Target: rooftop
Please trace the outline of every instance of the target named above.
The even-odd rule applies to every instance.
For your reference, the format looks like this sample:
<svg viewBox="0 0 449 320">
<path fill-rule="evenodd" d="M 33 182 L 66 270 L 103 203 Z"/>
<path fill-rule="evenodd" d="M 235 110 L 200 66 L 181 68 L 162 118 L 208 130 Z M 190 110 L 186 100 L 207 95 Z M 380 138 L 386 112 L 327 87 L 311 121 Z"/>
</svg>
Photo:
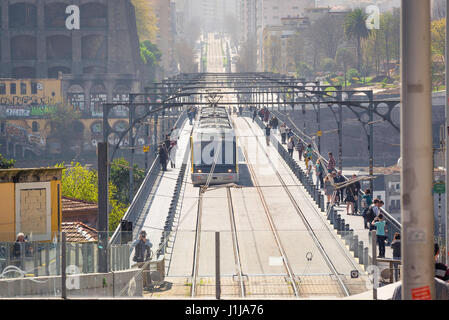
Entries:
<svg viewBox="0 0 449 320">
<path fill-rule="evenodd" d="M 81 222 L 63 222 L 61 225 L 61 232 L 66 232 L 66 242 L 91 242 L 98 241 L 98 232 L 96 229 L 92 228 Z"/>
<path fill-rule="evenodd" d="M 78 212 L 83 211 L 97 211 L 98 209 L 98 204 L 96 203 L 86 201 L 67 197 L 62 197 L 62 209 L 64 213 Z"/>
</svg>

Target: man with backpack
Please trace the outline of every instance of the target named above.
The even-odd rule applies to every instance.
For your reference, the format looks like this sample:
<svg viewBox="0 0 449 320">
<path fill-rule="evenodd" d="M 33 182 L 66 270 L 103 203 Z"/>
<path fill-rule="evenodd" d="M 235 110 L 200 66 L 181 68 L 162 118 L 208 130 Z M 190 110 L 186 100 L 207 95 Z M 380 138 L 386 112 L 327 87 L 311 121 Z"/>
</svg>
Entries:
<svg viewBox="0 0 449 320">
<path fill-rule="evenodd" d="M 377 215 L 375 209 L 379 209 L 377 208 L 379 201 L 378 199 L 375 199 L 372 205 L 369 206 L 368 210 L 364 211 L 363 217 L 364 219 L 364 228 L 366 229 L 373 230 L 374 227 L 371 226 L 372 221 L 376 218 Z"/>
</svg>

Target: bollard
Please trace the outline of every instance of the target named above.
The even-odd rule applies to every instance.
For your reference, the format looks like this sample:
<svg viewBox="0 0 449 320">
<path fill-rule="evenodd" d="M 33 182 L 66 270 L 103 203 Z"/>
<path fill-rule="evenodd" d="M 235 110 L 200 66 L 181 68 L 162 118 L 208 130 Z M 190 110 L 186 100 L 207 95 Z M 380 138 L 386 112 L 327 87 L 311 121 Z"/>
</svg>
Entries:
<svg viewBox="0 0 449 320">
<path fill-rule="evenodd" d="M 351 251 L 355 252 L 354 253 L 354 257 L 358 258 L 358 235 L 354 235 L 353 239 L 352 240 L 351 247 Z"/>
<path fill-rule="evenodd" d="M 343 236 L 345 235 L 345 219 L 341 219 L 340 222 L 340 230 Z"/>
<path fill-rule="evenodd" d="M 348 231 L 348 232 L 345 243 L 350 246 L 351 245 L 351 241 L 353 237 L 353 230 L 351 229 L 349 230 Z"/>
<path fill-rule="evenodd" d="M 334 215 L 335 217 L 334 211 L 335 213 L 334 207 L 331 207 L 329 211 L 328 217 L 332 226 L 333 224 L 334 226 L 335 222 Z"/>
<path fill-rule="evenodd" d="M 341 215 L 339 214 L 337 214 L 335 224 L 335 226 L 334 226 L 337 230 L 337 233 L 339 233 L 338 231 L 340 231 L 340 229 Z"/>
<path fill-rule="evenodd" d="M 365 268 L 365 271 L 369 264 L 369 250 L 366 246 L 366 248 L 364 248 L 364 252 L 363 257 L 364 257 L 363 262 L 364 262 L 363 264 Z"/>
<path fill-rule="evenodd" d="M 364 246 L 363 241 L 360 241 L 358 245 L 359 260 L 359 264 L 363 264 L 364 252 Z"/>
</svg>

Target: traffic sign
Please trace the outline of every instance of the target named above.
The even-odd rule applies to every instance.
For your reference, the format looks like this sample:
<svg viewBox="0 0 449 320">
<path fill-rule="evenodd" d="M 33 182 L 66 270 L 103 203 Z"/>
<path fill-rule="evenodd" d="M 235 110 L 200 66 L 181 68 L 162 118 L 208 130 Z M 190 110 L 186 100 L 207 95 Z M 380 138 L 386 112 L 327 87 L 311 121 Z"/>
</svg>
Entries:
<svg viewBox="0 0 449 320">
<path fill-rule="evenodd" d="M 143 148 L 143 152 L 146 153 L 148 153 L 150 149 L 150 147 L 148 146 L 144 146 Z"/>
<path fill-rule="evenodd" d="M 317 134 L 318 137 L 321 137 L 322 135 L 322 131 L 318 131 Z"/>
<path fill-rule="evenodd" d="M 436 181 L 438 182 L 434 182 L 433 191 L 437 194 L 444 194 L 446 192 L 445 189 L 445 182 L 443 181 Z"/>
</svg>

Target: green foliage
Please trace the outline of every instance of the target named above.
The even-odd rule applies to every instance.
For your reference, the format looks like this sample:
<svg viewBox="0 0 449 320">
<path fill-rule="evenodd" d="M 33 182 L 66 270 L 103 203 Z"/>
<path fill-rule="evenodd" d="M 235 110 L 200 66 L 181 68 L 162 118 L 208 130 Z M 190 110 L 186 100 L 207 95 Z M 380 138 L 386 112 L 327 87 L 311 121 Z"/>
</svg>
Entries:
<svg viewBox="0 0 449 320">
<path fill-rule="evenodd" d="M 148 40 L 147 40 L 140 43 L 140 54 L 143 61 L 148 67 L 152 67 L 158 65 L 161 60 L 162 54 L 158 47 L 150 41 Z"/>
<path fill-rule="evenodd" d="M 347 15 L 345 19 L 344 28 L 344 32 L 348 39 L 352 40 L 355 39 L 357 44 L 356 48 L 357 50 L 357 69 L 360 70 L 362 62 L 362 50 L 361 43 L 363 39 L 367 39 L 369 37 L 370 33 L 366 26 L 366 21 L 368 17 L 362 8 L 357 8 Z"/>
<path fill-rule="evenodd" d="M 357 69 L 352 68 L 347 71 L 347 79 L 348 79 L 353 82 L 360 81 L 360 74 L 357 70 Z"/>
<path fill-rule="evenodd" d="M 0 169 L 9 169 L 14 168 L 15 164 L 15 160 L 13 159 L 7 159 L 2 155 L 0 153 Z"/>
<path fill-rule="evenodd" d="M 321 61 L 320 66 L 320 67 L 323 72 L 327 72 L 331 73 L 336 71 L 336 64 L 334 59 L 329 58 L 325 58 Z"/>
<path fill-rule="evenodd" d="M 304 62 L 301 62 L 297 71 L 298 76 L 304 78 L 311 78 L 313 75 L 313 69 L 309 65 Z"/>
<path fill-rule="evenodd" d="M 84 167 L 79 163 L 72 162 L 69 168 L 63 170 L 62 175 L 62 196 L 91 202 L 98 203 L 98 174 L 96 170 L 90 170 Z M 111 169 L 111 174 L 114 172 L 115 184 L 111 179 L 108 189 L 109 207 L 109 230 L 112 231 L 116 229 L 127 210 L 127 205 L 119 200 L 123 192 L 126 192 L 127 188 L 121 185 L 116 185 L 115 183 L 121 183 L 119 177 L 122 175 L 116 170 L 119 168 Z M 60 164 L 55 167 L 64 168 L 64 164 Z M 122 163 L 122 159 L 119 159 L 115 165 Z M 136 177 L 140 179 L 142 174 L 138 173 Z M 140 184 L 136 179 L 137 189 Z"/>
<path fill-rule="evenodd" d="M 113 185 L 117 187 L 117 190 L 114 192 L 113 199 L 118 201 L 124 204 L 130 204 L 129 193 L 129 162 L 123 158 L 119 158 L 114 160 L 111 165 L 110 176 L 110 181 Z M 134 165 L 134 186 L 133 184 L 134 194 L 135 194 L 146 176 L 144 170 L 139 169 L 137 165 Z"/>
</svg>

